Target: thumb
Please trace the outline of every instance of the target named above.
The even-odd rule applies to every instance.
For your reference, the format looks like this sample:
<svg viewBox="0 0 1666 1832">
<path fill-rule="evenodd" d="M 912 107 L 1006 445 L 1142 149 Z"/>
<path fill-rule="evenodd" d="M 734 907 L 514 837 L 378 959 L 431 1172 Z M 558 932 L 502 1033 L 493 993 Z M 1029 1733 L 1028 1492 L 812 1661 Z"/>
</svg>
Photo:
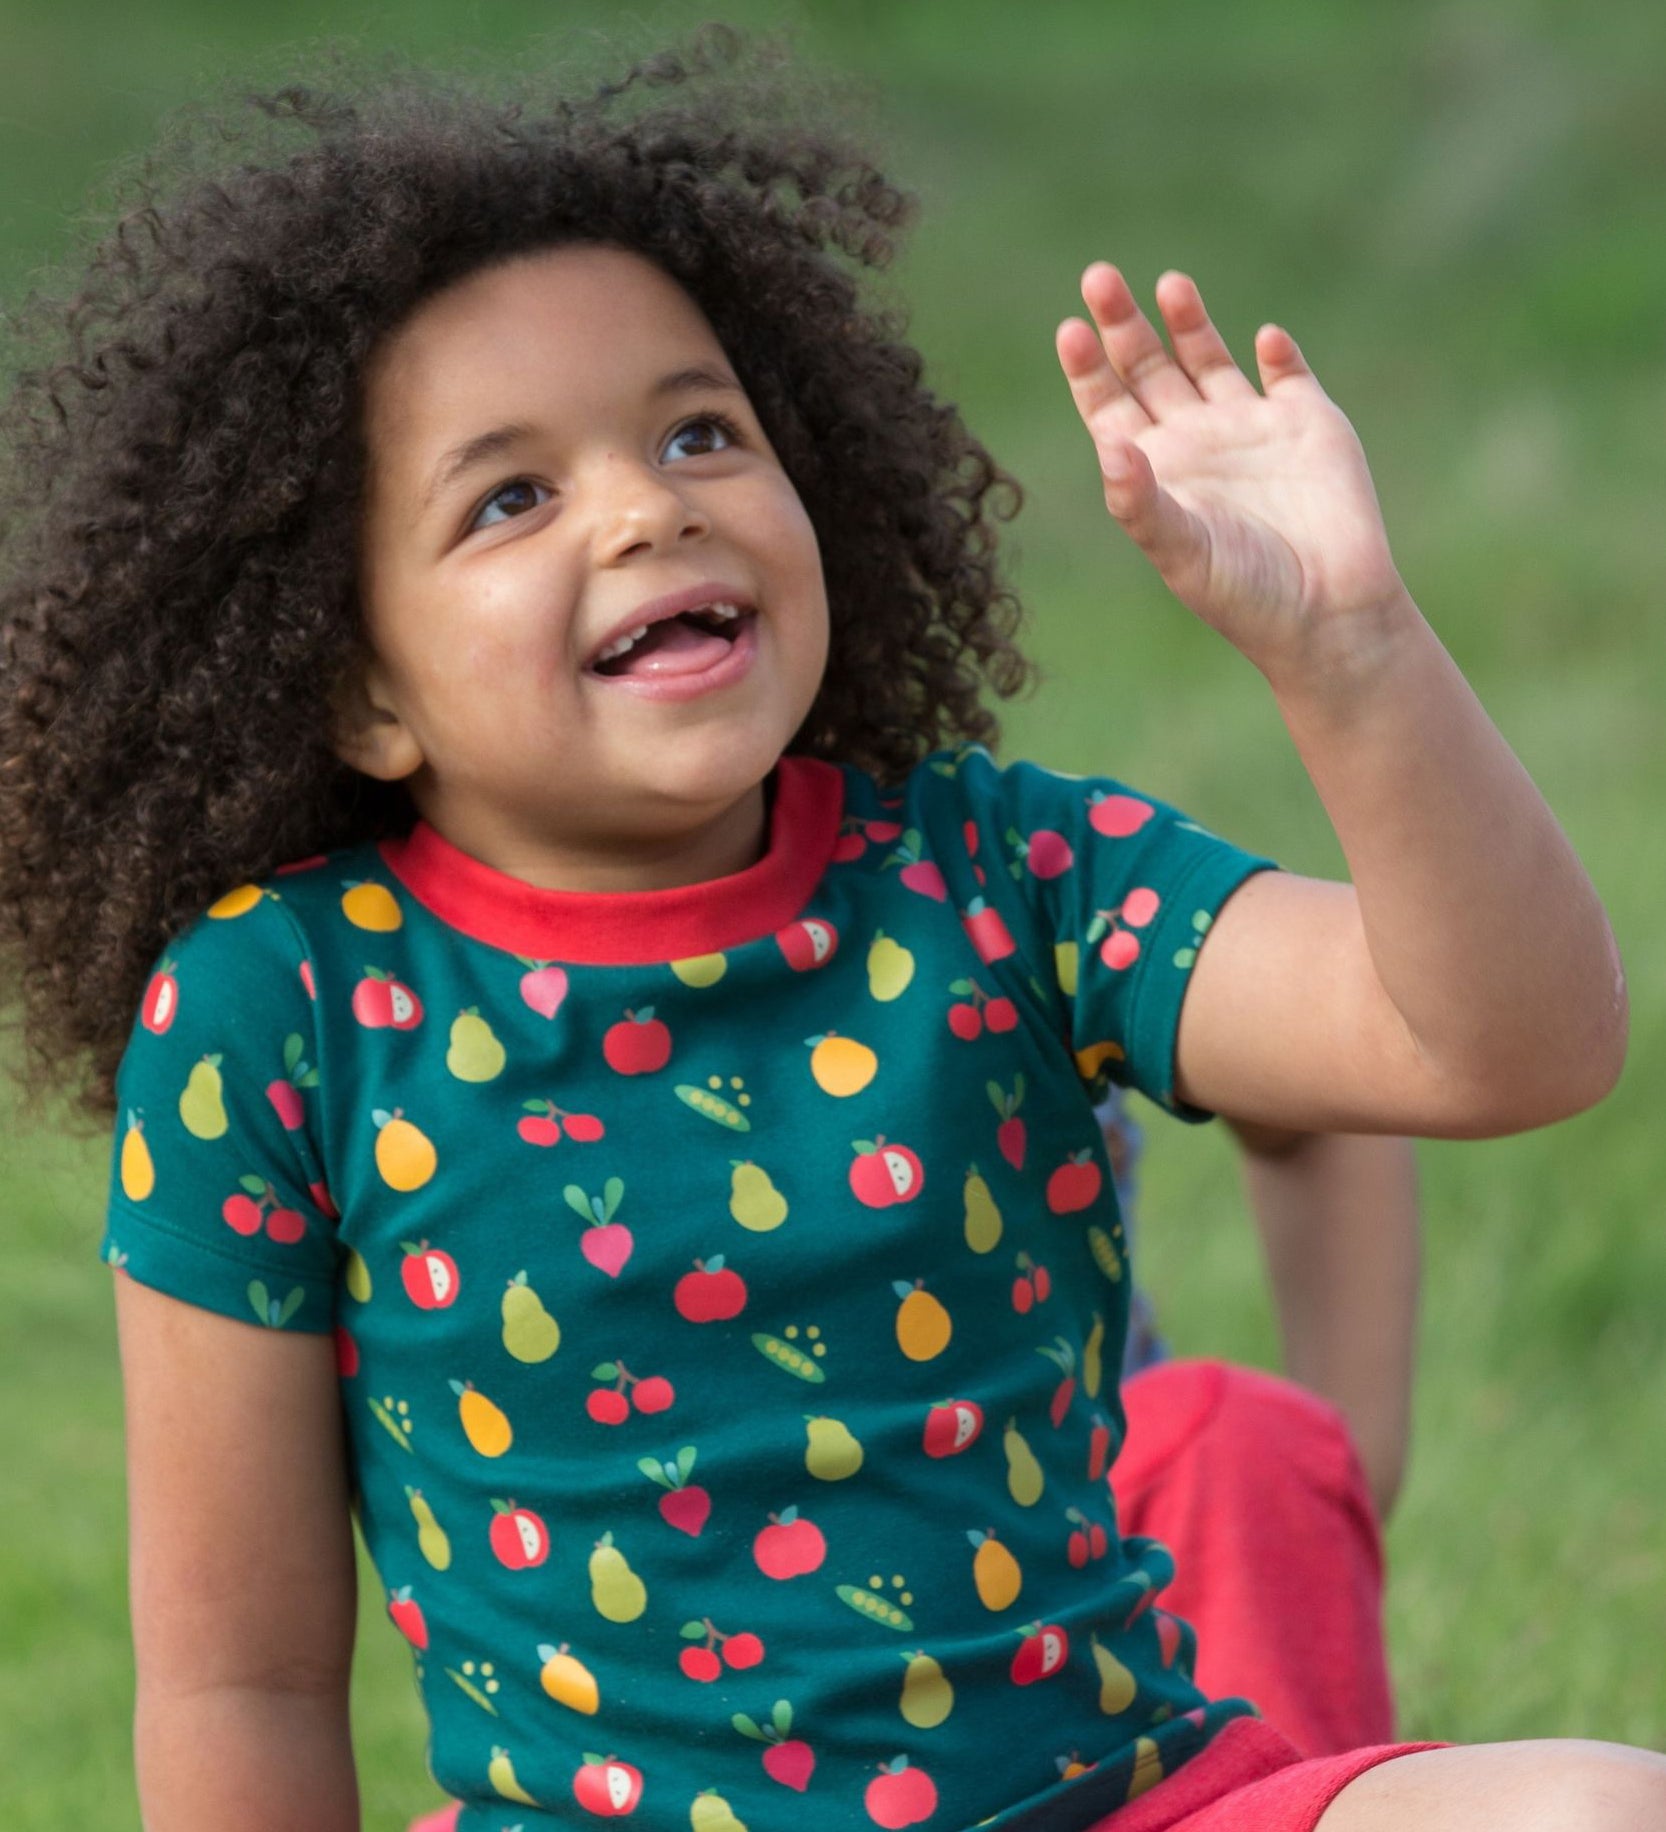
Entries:
<svg viewBox="0 0 1666 1832">
<path fill-rule="evenodd" d="M 1207 567 L 1208 538 L 1201 522 L 1159 485 L 1147 457 L 1137 445 L 1124 441 L 1101 454 L 1101 467 L 1106 505 L 1112 515 L 1167 580 Z"/>
</svg>

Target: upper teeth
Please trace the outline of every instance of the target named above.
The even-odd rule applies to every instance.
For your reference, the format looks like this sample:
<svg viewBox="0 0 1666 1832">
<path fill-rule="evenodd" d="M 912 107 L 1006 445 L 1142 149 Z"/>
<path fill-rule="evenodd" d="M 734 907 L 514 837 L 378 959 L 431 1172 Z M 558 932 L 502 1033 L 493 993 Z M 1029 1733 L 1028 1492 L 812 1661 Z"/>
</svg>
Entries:
<svg viewBox="0 0 1666 1832">
<path fill-rule="evenodd" d="M 645 624 L 622 634 L 598 652 L 595 661 L 601 663 L 621 656 L 630 650 L 638 640 L 645 635 L 651 625 Z M 730 620 L 740 615 L 739 607 L 731 603 L 721 602 L 708 605 L 690 607 L 690 611 L 696 611 Z"/>
</svg>

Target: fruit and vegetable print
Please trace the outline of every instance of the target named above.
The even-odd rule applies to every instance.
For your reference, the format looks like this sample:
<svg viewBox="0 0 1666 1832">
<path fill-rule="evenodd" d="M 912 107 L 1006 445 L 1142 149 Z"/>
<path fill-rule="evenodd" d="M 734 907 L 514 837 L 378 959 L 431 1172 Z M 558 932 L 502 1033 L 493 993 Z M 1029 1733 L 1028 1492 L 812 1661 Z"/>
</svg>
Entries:
<svg viewBox="0 0 1666 1832">
<path fill-rule="evenodd" d="M 158 960 L 122 1066 L 105 1258 L 138 1280 L 257 1328 L 333 1334 L 362 1528 L 426 1703 L 433 1778 L 462 1801 L 461 1832 L 511 1832 L 612 1820 L 706 1832 L 988 1827 L 1073 1832 L 1157 1783 L 1251 1704 L 1205 1698 L 1192 1681 L 1193 1633 L 1161 1604 L 1172 1563 L 1160 1544 L 1120 1535 L 1107 1475 L 1124 1431 L 1118 1389 L 1129 1292 L 1124 1234 L 1094 1107 L 1113 1079 L 1173 1108 L 1173 1040 L 1190 969 L 1217 910 L 1260 861 L 1125 786 L 996 762 L 978 747 L 934 754 L 888 788 L 853 768 L 787 757 L 773 775 L 765 856 L 732 879 L 637 896 L 547 892 L 499 874 L 428 828 L 296 864 L 221 897 Z"/>
</svg>

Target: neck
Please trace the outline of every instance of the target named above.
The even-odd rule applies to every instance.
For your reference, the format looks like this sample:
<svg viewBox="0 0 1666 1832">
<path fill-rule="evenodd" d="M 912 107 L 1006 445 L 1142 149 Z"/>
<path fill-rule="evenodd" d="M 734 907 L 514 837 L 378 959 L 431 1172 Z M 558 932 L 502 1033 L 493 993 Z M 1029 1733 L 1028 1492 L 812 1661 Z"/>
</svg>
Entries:
<svg viewBox="0 0 1666 1832">
<path fill-rule="evenodd" d="M 557 835 L 505 818 L 462 813 L 437 795 L 415 796 L 422 819 L 452 845 L 493 869 L 537 888 L 578 893 L 636 893 L 677 888 L 732 876 L 757 863 L 768 846 L 769 804 L 762 782 L 705 821 L 671 831 L 612 830 L 583 836 Z"/>
</svg>

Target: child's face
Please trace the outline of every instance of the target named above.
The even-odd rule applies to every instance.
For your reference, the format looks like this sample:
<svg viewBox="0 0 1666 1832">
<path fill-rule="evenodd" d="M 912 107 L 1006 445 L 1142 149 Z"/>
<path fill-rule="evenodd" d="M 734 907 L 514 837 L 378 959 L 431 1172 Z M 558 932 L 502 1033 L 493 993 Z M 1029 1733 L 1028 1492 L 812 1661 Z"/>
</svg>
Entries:
<svg viewBox="0 0 1666 1832">
<path fill-rule="evenodd" d="M 494 863 L 537 867 L 546 877 L 689 839 L 735 818 L 774 764 L 815 700 L 827 656 L 829 611 L 813 527 L 708 322 L 681 287 L 641 256 L 585 244 L 539 253 L 470 276 L 423 304 L 376 355 L 367 378 L 366 421 L 370 466 L 363 540 L 364 613 L 375 658 L 365 684 L 364 718 L 342 753 L 368 774 L 406 781 L 419 811 L 456 844 Z M 673 616 L 621 659 L 597 661 L 614 639 L 657 617 L 654 601 L 691 590 L 697 602 L 738 605 L 740 617 Z"/>
</svg>

